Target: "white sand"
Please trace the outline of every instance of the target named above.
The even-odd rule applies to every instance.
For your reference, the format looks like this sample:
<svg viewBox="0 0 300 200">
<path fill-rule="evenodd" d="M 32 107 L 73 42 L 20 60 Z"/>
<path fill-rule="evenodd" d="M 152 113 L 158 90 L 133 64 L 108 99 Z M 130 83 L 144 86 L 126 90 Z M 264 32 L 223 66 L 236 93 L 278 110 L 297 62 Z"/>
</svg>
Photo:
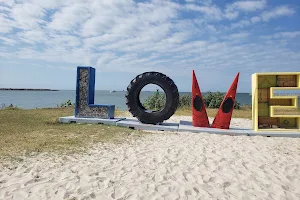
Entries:
<svg viewBox="0 0 300 200">
<path fill-rule="evenodd" d="M 0 199 L 15 199 L 19 200 L 26 199 L 75 199 L 97 199 L 101 200 L 110 199 L 168 199 L 172 200 L 179 199 L 294 199 L 300 199 L 300 138 L 273 138 L 257 136 L 253 137 L 243 136 L 229 136 L 203 133 L 199 134 L 193 133 L 176 133 L 160 132 L 153 134 L 148 134 L 130 144 L 114 145 L 96 145 L 86 153 L 66 156 L 43 154 L 30 157 L 16 165 L 5 165 L 0 167 Z M 251 127 L 251 120 L 233 119 L 232 124 L 238 125 L 242 127 Z M 170 121 L 180 121 L 175 116 Z M 188 116 L 180 119 L 191 120 Z"/>
</svg>

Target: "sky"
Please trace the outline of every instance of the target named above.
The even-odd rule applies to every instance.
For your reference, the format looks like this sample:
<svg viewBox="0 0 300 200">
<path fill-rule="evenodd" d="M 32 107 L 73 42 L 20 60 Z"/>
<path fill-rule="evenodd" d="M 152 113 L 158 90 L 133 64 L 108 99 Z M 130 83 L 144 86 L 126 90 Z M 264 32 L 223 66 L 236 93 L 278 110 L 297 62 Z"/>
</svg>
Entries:
<svg viewBox="0 0 300 200">
<path fill-rule="evenodd" d="M 201 91 L 227 91 L 237 73 L 240 72 L 238 92 L 251 92 L 251 74 L 261 72 L 271 72 L 300 71 L 300 0 L 252 0 L 241 1 L 219 0 L 142 0 L 138 1 L 128 0 L 8 0 L 0 0 L 0 87 L 17 88 L 35 88 L 68 89 L 75 90 L 76 84 L 76 72 L 77 66 L 90 66 L 96 68 L 96 90 L 125 90 L 132 79 L 139 74 L 148 71 L 157 71 L 168 75 L 175 83 L 180 91 L 191 92 L 192 70 L 195 71 Z"/>
</svg>

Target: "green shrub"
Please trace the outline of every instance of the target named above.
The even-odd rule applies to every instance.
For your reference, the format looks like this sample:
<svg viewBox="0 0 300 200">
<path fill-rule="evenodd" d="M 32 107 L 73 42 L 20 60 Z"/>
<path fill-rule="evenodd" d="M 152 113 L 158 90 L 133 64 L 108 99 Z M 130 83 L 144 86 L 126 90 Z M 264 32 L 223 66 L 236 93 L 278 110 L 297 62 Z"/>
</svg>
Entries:
<svg viewBox="0 0 300 200">
<path fill-rule="evenodd" d="M 209 91 L 208 93 L 207 93 L 203 96 L 204 102 L 207 108 L 219 108 L 224 98 L 225 94 L 226 93 L 222 93 L 218 91 L 214 93 L 213 93 Z M 239 102 L 235 101 L 235 103 L 234 108 L 237 109 L 241 109 L 241 106 Z"/>
<path fill-rule="evenodd" d="M 203 98 L 207 108 L 219 108 L 223 100 L 225 94 L 219 92 L 213 93 L 209 92 L 207 96 L 206 94 Z"/>
<path fill-rule="evenodd" d="M 70 100 L 66 101 L 68 102 L 62 103 L 60 105 L 61 108 L 66 107 L 71 107 L 76 105 L 74 104 L 72 104 Z"/>
<path fill-rule="evenodd" d="M 9 110 L 19 110 L 21 109 L 16 106 L 12 104 L 8 105 L 10 106 L 4 107 L 3 106 L 4 109 Z M 5 105 L 4 104 L 4 106 L 5 106 Z"/>
<path fill-rule="evenodd" d="M 206 93 L 203 97 L 204 103 L 207 107 L 210 103 L 215 97 L 214 93 L 213 93 L 209 91 L 210 92 Z"/>
<path fill-rule="evenodd" d="M 151 110 L 159 110 L 163 108 L 165 104 L 166 98 L 165 94 L 157 94 L 155 93 L 147 98 L 144 104 L 143 104 L 146 109 Z M 206 108 L 219 108 L 222 102 L 225 95 L 225 93 L 223 93 L 216 91 L 218 92 L 213 93 L 211 92 L 207 92 L 203 97 Z M 187 94 L 183 95 L 181 95 L 179 101 L 179 107 L 190 107 L 192 104 L 192 100 L 191 95 Z M 234 107 L 236 109 L 241 109 L 241 105 L 236 100 Z"/>
<path fill-rule="evenodd" d="M 179 107 L 190 107 L 192 105 L 191 96 L 191 95 L 186 94 L 181 96 L 180 95 L 179 103 Z"/>
<path fill-rule="evenodd" d="M 162 109 L 165 105 L 166 99 L 166 97 L 164 93 L 160 94 L 156 94 L 156 93 L 148 97 L 145 101 L 143 105 L 146 109 L 151 110 L 158 110 Z"/>
</svg>

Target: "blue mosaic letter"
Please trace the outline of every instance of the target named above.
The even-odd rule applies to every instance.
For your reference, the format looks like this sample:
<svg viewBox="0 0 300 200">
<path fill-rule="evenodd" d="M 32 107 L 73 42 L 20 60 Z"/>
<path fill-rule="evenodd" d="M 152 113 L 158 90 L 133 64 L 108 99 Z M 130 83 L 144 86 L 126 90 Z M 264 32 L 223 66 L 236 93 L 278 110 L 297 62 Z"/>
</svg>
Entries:
<svg viewBox="0 0 300 200">
<path fill-rule="evenodd" d="M 94 104 L 95 88 L 95 69 L 91 67 L 78 66 L 77 69 L 76 95 L 76 97 L 75 117 L 93 117 L 98 118 L 113 119 L 114 117 L 115 105 L 98 105 Z"/>
</svg>

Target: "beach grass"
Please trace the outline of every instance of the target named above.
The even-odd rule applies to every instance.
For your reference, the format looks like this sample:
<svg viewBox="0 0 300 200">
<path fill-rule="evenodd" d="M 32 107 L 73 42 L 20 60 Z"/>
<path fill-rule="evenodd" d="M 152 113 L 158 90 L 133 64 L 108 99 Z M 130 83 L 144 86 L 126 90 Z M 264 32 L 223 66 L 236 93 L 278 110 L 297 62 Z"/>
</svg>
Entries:
<svg viewBox="0 0 300 200">
<path fill-rule="evenodd" d="M 249 107 L 243 107 L 240 109 L 234 109 L 232 115 L 233 118 L 241 118 L 252 119 L 252 109 Z M 192 115 L 192 111 L 190 107 L 186 107 L 184 108 L 180 108 L 176 111 L 175 115 L 182 116 L 190 116 Z M 218 111 L 218 109 L 207 108 L 206 110 L 207 112 L 208 117 L 215 117 Z"/>
<path fill-rule="evenodd" d="M 121 127 L 96 124 L 63 124 L 59 123 L 58 118 L 64 116 L 68 116 L 73 115 L 73 108 L 33 109 L 29 110 L 13 108 L 9 109 L 0 110 L 0 157 L 19 155 L 26 155 L 37 152 L 53 152 L 78 151 L 79 149 L 83 149 L 91 144 L 102 142 L 121 142 L 126 140 L 130 136 L 131 138 L 139 135 L 142 132 Z"/>
<path fill-rule="evenodd" d="M 90 145 L 101 142 L 107 142 L 120 143 L 136 137 L 140 137 L 143 133 L 140 131 L 114 126 L 95 124 L 62 124 L 58 122 L 59 117 L 66 116 L 70 116 L 74 114 L 74 108 L 70 107 L 65 108 L 58 108 L 28 109 L 9 108 L 0 110 L 0 157 L 19 155 L 26 155 L 38 152 L 76 152 L 81 149 L 84 149 Z M 242 109 L 240 110 L 234 110 L 233 117 L 244 118 L 251 118 L 251 109 Z M 191 108 L 179 108 L 174 115 L 183 116 L 191 116 Z M 116 117 L 125 116 L 131 116 L 128 111 L 124 111 L 116 110 Z M 210 117 L 214 117 L 218 109 L 207 109 L 207 112 Z"/>
</svg>

